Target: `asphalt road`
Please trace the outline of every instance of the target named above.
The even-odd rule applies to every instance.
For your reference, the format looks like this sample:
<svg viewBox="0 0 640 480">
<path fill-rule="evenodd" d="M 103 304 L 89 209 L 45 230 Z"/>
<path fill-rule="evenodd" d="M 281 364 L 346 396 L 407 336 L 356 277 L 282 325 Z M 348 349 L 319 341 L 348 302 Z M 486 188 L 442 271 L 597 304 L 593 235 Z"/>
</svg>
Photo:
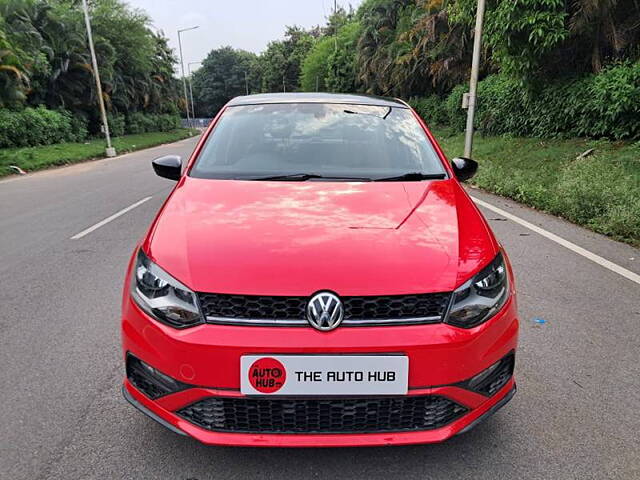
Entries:
<svg viewBox="0 0 640 480">
<path fill-rule="evenodd" d="M 518 281 L 521 323 L 520 347 L 517 358 L 518 394 L 507 407 L 472 432 L 438 445 L 357 449 L 298 450 L 207 447 L 171 433 L 134 410 L 121 396 L 122 366 L 119 333 L 119 307 L 122 281 L 128 257 L 173 184 L 154 175 L 148 162 L 158 155 L 174 153 L 188 155 L 196 142 L 192 139 L 124 156 L 0 181 L 0 406 L 0 479 L 134 478 L 139 479 L 364 478 L 368 480 L 398 478 L 539 479 L 640 478 L 640 285 L 490 210 L 482 209 L 512 258 Z M 640 251 L 496 197 L 474 191 L 472 195 L 545 229 L 639 275 Z M 148 201 L 75 241 L 71 237 L 149 195 Z"/>
</svg>

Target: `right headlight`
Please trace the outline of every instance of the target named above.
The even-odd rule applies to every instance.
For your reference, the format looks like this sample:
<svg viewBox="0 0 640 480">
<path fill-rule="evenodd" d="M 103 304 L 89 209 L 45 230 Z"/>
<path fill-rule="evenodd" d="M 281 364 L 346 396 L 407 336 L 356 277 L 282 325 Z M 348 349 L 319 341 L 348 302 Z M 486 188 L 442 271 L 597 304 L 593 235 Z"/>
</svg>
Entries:
<svg viewBox="0 0 640 480">
<path fill-rule="evenodd" d="M 499 311 L 505 304 L 509 296 L 508 277 L 506 267 L 502 253 L 499 253 L 490 264 L 454 292 L 451 306 L 446 319 L 446 323 L 462 328 L 473 328 L 485 322 Z"/>
<path fill-rule="evenodd" d="M 138 252 L 134 269 L 132 273 L 131 294 L 138 305 L 150 315 L 160 321 L 176 328 L 184 328 L 203 323 L 203 318 L 200 311 L 196 294 L 149 259 L 141 249 Z"/>
</svg>

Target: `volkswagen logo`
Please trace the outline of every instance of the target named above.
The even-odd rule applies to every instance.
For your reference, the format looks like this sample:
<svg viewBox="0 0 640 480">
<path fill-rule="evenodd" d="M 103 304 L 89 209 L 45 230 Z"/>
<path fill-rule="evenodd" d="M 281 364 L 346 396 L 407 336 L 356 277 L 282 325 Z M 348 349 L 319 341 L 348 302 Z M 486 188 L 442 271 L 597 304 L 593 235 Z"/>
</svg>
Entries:
<svg viewBox="0 0 640 480">
<path fill-rule="evenodd" d="M 329 331 L 334 329 L 343 321 L 344 311 L 342 303 L 338 296 L 329 292 L 320 292 L 313 296 L 308 303 L 306 311 L 309 324 L 318 330 L 323 331 Z"/>
</svg>

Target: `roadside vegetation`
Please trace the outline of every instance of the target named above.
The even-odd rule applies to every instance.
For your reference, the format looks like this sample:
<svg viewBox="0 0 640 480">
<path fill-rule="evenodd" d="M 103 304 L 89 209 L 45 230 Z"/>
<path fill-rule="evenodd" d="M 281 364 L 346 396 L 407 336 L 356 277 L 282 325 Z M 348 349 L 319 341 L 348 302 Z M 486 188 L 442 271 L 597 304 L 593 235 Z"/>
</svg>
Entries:
<svg viewBox="0 0 640 480">
<path fill-rule="evenodd" d="M 0 177 L 16 172 L 8 166 L 15 165 L 26 171 L 30 172 L 50 167 L 76 163 L 92 159 L 103 158 L 105 154 L 104 138 L 97 138 L 86 142 L 60 143 L 44 146 L 0 149 Z M 164 132 L 155 132 L 121 136 L 113 139 L 113 145 L 120 154 L 180 140 L 196 135 L 200 131 L 188 129 L 177 129 Z"/>
<path fill-rule="evenodd" d="M 43 145 L 60 142 L 77 142 L 100 136 L 101 125 L 84 21 L 80 3 L 76 0 L 0 0 L 0 149 L 24 146 Z M 174 76 L 175 56 L 162 32 L 152 31 L 150 18 L 142 11 L 132 8 L 122 0 L 93 0 L 90 5 L 95 46 L 113 136 L 177 129 L 180 123 L 179 114 L 184 105 L 181 100 L 179 80 Z"/>
<path fill-rule="evenodd" d="M 480 164 L 477 175 L 469 182 L 475 186 L 558 216 L 598 232 L 640 247 L 640 142 L 612 142 L 604 140 L 523 138 L 500 136 L 496 137 L 478 137 L 474 149 L 474 156 Z M 462 155 L 464 148 L 464 135 L 456 133 L 447 128 L 435 128 L 434 132 L 440 144 L 450 158 Z M 592 149 L 593 153 L 584 157 L 580 156 Z"/>
</svg>

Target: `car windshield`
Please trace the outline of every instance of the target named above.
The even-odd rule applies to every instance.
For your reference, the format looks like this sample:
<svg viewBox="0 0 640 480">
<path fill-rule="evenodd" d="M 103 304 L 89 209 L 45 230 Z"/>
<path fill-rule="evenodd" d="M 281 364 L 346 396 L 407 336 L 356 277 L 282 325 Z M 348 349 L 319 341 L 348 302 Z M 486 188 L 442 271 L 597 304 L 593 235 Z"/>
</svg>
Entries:
<svg viewBox="0 0 640 480">
<path fill-rule="evenodd" d="M 291 104 L 269 104 L 234 106 L 228 108 L 215 126 L 190 173 L 191 177 L 204 178 L 263 180 L 302 180 L 319 179 L 367 181 L 372 180 L 413 180 L 445 178 L 446 174 L 442 164 L 426 134 L 409 109 L 368 105 L 295 103 Z"/>
</svg>

